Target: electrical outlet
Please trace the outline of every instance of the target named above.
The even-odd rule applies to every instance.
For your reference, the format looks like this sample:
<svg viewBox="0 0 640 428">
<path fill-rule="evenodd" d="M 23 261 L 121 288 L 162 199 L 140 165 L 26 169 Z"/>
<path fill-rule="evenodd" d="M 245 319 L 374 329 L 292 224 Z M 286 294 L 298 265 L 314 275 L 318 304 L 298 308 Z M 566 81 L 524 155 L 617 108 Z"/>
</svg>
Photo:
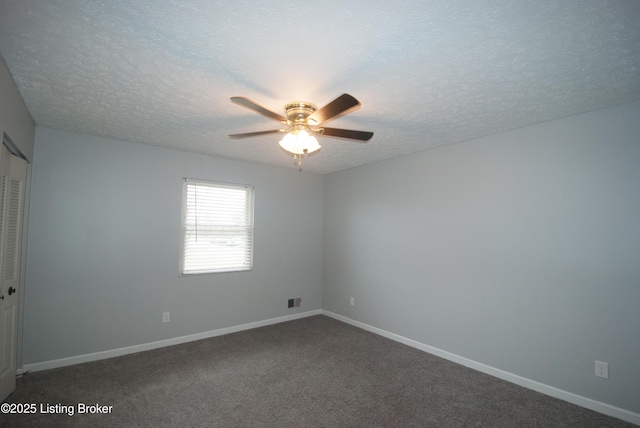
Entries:
<svg viewBox="0 0 640 428">
<path fill-rule="evenodd" d="M 302 299 L 300 298 L 295 298 L 294 302 L 294 306 L 297 307 L 299 307 L 301 305 Z"/>
<path fill-rule="evenodd" d="M 162 321 L 164 323 L 170 322 L 170 312 L 163 312 Z"/>
<path fill-rule="evenodd" d="M 595 363 L 595 376 L 600 377 L 608 379 L 608 364 L 609 363 L 596 360 Z"/>
<path fill-rule="evenodd" d="M 288 299 L 288 308 L 293 308 L 295 303 L 295 299 Z"/>
<path fill-rule="evenodd" d="M 351 306 L 355 306 L 355 302 L 354 297 L 350 297 L 350 304 Z"/>
</svg>

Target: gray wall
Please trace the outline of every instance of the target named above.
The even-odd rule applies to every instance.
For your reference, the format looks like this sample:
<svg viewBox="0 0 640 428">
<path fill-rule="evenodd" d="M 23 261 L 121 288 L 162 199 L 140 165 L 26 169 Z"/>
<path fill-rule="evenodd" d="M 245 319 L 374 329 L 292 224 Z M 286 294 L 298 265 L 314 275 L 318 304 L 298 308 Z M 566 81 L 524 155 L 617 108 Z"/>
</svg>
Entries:
<svg viewBox="0 0 640 428">
<path fill-rule="evenodd" d="M 323 176 L 284 169 L 37 127 L 29 224 L 23 364 L 30 364 L 168 339 L 321 308 L 322 266 L 322 216 Z M 255 239 L 254 270 L 246 272 L 180 277 L 179 263 L 182 177 L 255 185 Z M 304 300 L 299 308 L 287 309 L 286 299 L 299 296 Z M 161 323 L 163 311 L 171 311 L 171 323 Z"/>
<path fill-rule="evenodd" d="M 370 325 L 504 371 L 635 412 L 640 410 L 640 197 L 640 102 L 540 124 L 324 176 L 324 273 L 323 308 Z M 594 377 L 594 360 L 609 362 L 609 380 Z M 349 306 L 349 296 L 355 297 L 355 306 Z"/>
<path fill-rule="evenodd" d="M 35 129 L 35 125 L 19 93 L 3 58 L 0 55 L 0 137 L 4 134 L 8 135 L 12 141 L 30 161 L 33 156 L 33 152 Z"/>
</svg>

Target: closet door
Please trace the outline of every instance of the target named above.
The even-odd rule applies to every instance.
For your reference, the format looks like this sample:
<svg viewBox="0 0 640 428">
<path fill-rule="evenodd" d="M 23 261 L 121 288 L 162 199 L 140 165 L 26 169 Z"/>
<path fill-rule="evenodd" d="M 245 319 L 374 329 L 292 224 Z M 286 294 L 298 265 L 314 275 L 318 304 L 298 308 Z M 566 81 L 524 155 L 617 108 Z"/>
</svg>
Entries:
<svg viewBox="0 0 640 428">
<path fill-rule="evenodd" d="M 2 171 L 0 206 L 0 351 L 0 401 L 4 400 L 15 388 L 16 372 L 17 325 L 18 320 L 20 272 L 20 263 L 26 171 L 26 161 L 10 153 L 3 144 L 2 149 Z"/>
</svg>

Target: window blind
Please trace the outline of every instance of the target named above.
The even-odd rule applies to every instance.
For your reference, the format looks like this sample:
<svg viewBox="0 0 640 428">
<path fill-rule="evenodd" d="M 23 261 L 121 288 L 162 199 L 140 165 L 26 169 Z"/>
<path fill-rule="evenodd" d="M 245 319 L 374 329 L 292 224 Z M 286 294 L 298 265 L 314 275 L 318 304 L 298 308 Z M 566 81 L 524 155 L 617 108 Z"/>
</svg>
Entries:
<svg viewBox="0 0 640 428">
<path fill-rule="evenodd" d="M 192 274 L 251 270 L 253 261 L 253 187 L 245 185 L 232 185 L 185 179 L 183 189 L 183 241 L 182 274 Z"/>
</svg>

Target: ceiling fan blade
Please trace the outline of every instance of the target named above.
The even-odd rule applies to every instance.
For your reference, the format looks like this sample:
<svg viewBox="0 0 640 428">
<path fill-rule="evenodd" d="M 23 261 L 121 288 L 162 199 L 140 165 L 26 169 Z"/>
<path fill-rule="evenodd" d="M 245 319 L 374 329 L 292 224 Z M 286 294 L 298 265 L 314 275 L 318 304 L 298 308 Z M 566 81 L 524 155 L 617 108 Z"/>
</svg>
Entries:
<svg viewBox="0 0 640 428">
<path fill-rule="evenodd" d="M 360 107 L 359 101 L 349 94 L 343 94 L 325 106 L 321 108 L 309 116 L 308 119 L 312 125 L 315 120 L 315 124 L 321 124 L 337 118 L 353 111 Z"/>
<path fill-rule="evenodd" d="M 323 127 L 320 135 L 331 137 L 343 138 L 365 142 L 372 138 L 373 134 L 372 132 L 332 128 Z"/>
<path fill-rule="evenodd" d="M 282 129 L 277 129 L 275 130 L 271 130 L 254 132 L 237 134 L 232 134 L 228 137 L 236 139 L 240 138 L 245 138 L 258 136 L 263 135 L 272 134 L 283 133 L 287 131 Z"/>
<path fill-rule="evenodd" d="M 286 123 L 287 119 L 283 116 L 278 114 L 263 107 L 245 97 L 231 97 L 231 101 L 238 104 L 250 109 L 264 116 L 277 121 Z"/>
</svg>

